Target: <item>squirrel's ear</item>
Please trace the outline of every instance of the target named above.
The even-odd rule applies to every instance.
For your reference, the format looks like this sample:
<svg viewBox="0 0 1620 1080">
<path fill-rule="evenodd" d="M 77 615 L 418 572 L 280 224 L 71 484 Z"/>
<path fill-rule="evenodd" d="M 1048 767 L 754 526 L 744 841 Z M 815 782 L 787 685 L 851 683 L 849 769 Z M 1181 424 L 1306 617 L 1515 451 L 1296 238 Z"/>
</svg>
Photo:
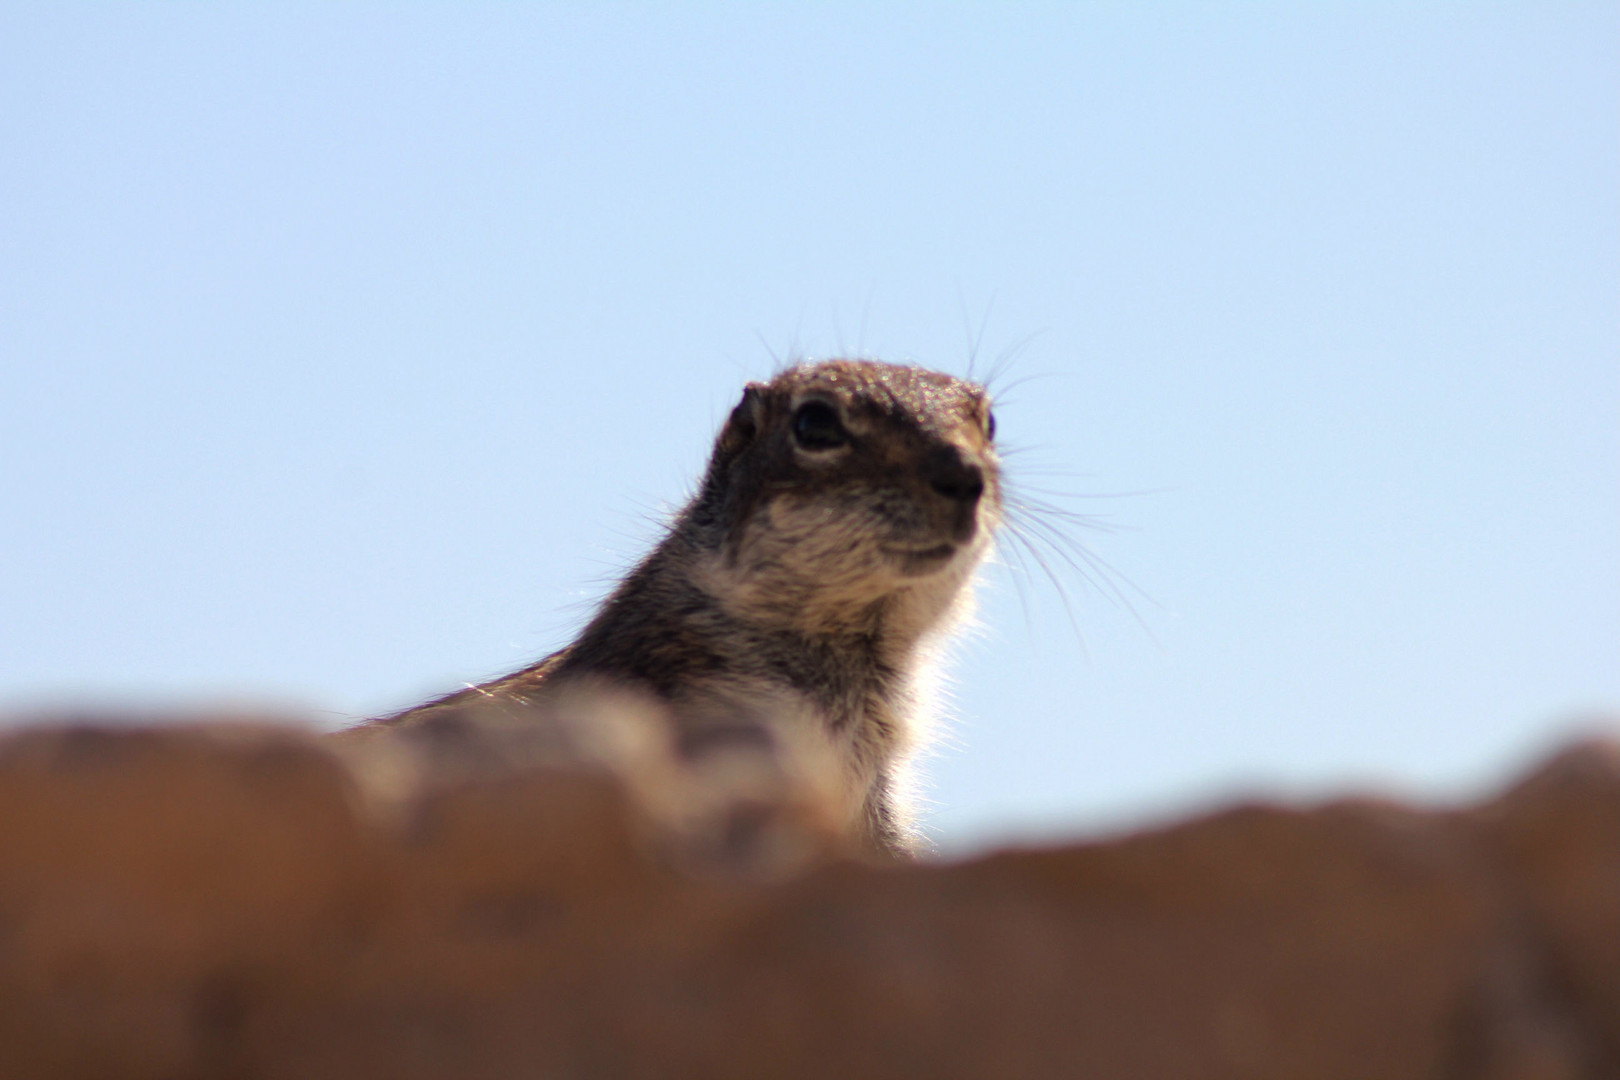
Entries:
<svg viewBox="0 0 1620 1080">
<path fill-rule="evenodd" d="M 741 400 L 732 412 L 725 425 L 718 440 L 718 449 L 727 456 L 738 453 L 752 443 L 759 431 L 764 419 L 764 386 L 757 383 L 751 383 L 746 386 Z"/>
</svg>

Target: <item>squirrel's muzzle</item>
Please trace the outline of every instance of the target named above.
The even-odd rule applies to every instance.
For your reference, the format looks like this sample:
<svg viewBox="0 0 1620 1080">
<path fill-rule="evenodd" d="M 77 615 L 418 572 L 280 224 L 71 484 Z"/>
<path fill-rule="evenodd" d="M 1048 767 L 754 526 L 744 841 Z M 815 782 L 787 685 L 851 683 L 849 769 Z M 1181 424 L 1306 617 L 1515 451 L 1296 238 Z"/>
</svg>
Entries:
<svg viewBox="0 0 1620 1080">
<path fill-rule="evenodd" d="M 940 446 L 929 452 L 922 462 L 921 475 L 932 491 L 949 501 L 949 530 L 954 540 L 962 544 L 971 539 L 977 528 L 977 507 L 986 487 L 984 471 L 981 466 L 966 460 L 960 450 L 953 446 Z"/>
</svg>

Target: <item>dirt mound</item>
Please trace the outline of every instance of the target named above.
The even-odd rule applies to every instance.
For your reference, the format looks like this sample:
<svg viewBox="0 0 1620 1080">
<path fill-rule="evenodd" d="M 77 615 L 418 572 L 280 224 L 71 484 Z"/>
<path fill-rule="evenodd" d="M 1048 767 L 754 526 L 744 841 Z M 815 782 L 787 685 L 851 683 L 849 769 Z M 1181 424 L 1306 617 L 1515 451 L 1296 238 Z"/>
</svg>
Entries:
<svg viewBox="0 0 1620 1080">
<path fill-rule="evenodd" d="M 1255 805 L 1111 842 L 998 853 L 966 863 L 877 867 L 834 859 L 779 882 L 740 881 L 680 873 L 649 857 L 624 795 L 608 775 L 550 765 L 515 767 L 433 784 L 391 775 L 289 728 L 233 726 L 139 729 L 82 726 L 24 731 L 0 742 L 0 1074 L 21 1077 L 554 1077 L 1217 1078 L 1620 1077 L 1620 745 L 1590 743 L 1567 751 L 1485 806 L 1447 812 L 1353 800 L 1307 809 Z"/>
</svg>

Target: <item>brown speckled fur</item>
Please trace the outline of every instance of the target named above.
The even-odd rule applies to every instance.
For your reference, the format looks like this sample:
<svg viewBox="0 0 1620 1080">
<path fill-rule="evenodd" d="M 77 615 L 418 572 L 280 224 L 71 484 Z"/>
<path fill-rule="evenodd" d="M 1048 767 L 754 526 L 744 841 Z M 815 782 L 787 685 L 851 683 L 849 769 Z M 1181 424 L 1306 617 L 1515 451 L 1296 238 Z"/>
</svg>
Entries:
<svg viewBox="0 0 1620 1080">
<path fill-rule="evenodd" d="M 918 847 L 903 792 L 903 773 L 918 740 L 919 706 L 931 650 L 963 613 L 973 575 L 1001 518 L 1001 492 L 987 396 L 982 387 L 925 369 L 866 361 L 838 360 L 795 366 L 765 383 L 751 383 L 719 434 L 699 492 L 677 517 L 665 538 L 619 585 L 572 645 L 520 671 L 371 724 L 409 727 L 481 700 L 530 705 L 571 680 L 603 680 L 640 690 L 668 706 L 681 745 L 702 745 L 718 713 L 748 713 L 748 703 L 794 701 L 794 723 L 814 726 L 840 766 L 848 832 L 871 849 L 904 854 Z M 849 441 L 833 449 L 805 449 L 794 435 L 795 412 L 809 399 L 834 408 Z M 767 728 L 776 717 L 753 717 Z"/>
</svg>

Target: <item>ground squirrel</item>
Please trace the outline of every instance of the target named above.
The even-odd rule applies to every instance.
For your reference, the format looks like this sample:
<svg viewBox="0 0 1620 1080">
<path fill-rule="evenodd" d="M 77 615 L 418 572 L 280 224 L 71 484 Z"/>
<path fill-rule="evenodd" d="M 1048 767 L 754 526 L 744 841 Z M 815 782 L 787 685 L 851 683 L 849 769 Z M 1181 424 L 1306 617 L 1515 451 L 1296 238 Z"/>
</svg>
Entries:
<svg viewBox="0 0 1620 1080">
<path fill-rule="evenodd" d="M 583 684 L 627 688 L 657 702 L 672 728 L 671 744 L 681 756 L 698 756 L 716 744 L 782 737 L 815 741 L 835 764 L 841 831 L 869 850 L 905 854 L 918 847 L 903 789 L 907 764 L 917 748 L 931 656 L 970 603 L 970 583 L 1001 521 L 1003 501 L 989 396 L 980 385 L 922 368 L 860 360 L 836 360 L 795 365 L 764 383 L 750 383 L 717 437 L 702 484 L 655 549 L 624 578 L 573 643 L 523 670 L 366 725 L 370 728 L 413 728 L 468 708 L 507 703 L 529 709 Z"/>
</svg>

